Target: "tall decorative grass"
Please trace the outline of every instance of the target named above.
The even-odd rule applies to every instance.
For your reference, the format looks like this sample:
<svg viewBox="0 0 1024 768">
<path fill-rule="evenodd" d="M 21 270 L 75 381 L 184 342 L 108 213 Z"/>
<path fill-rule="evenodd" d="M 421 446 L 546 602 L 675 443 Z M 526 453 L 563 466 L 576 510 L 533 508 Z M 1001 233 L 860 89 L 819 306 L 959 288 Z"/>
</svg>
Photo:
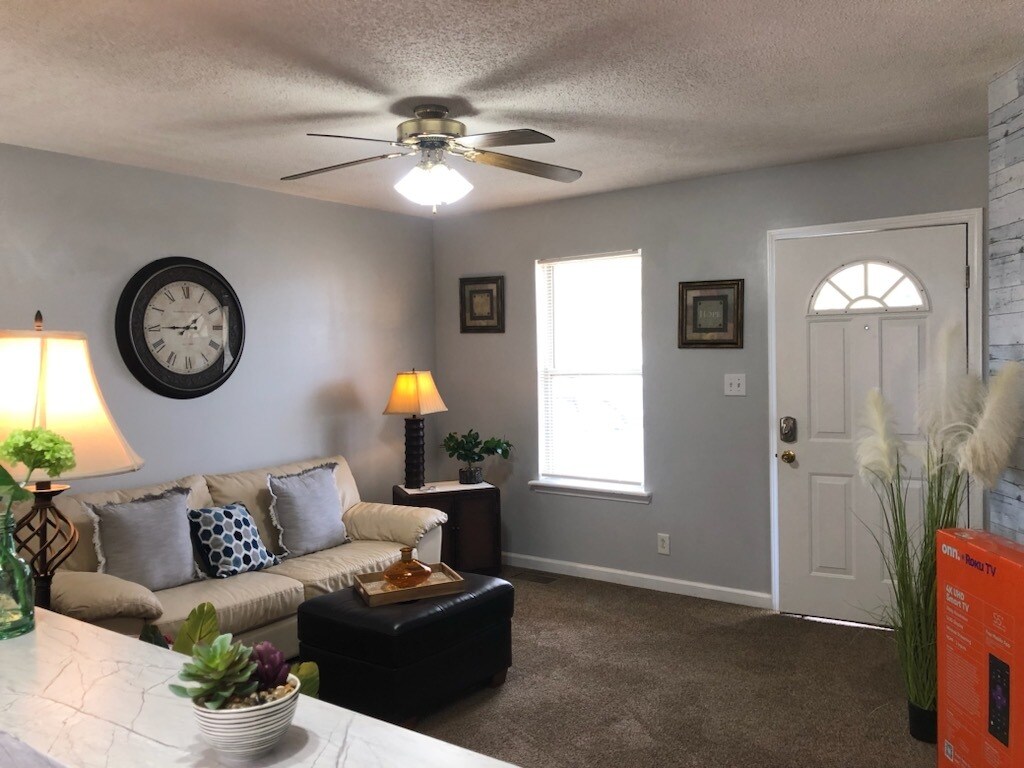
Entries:
<svg viewBox="0 0 1024 768">
<path fill-rule="evenodd" d="M 1022 367 L 1016 363 L 1006 364 L 986 389 L 978 377 L 965 373 L 959 329 L 946 327 L 941 334 L 923 386 L 918 423 L 925 437 L 923 514 L 921 526 L 912 526 L 907 517 L 907 497 L 910 478 L 901 458 L 906 448 L 895 431 L 891 410 L 879 391 L 873 389 L 867 398 L 865 428 L 856 451 L 861 475 L 870 483 L 882 506 L 882 527 L 875 537 L 893 588 L 893 601 L 882 609 L 881 618 L 892 627 L 908 701 L 923 710 L 937 709 L 936 582 L 935 540 L 938 530 L 957 527 L 971 477 L 991 488 L 1006 466 L 1022 425 Z"/>
</svg>

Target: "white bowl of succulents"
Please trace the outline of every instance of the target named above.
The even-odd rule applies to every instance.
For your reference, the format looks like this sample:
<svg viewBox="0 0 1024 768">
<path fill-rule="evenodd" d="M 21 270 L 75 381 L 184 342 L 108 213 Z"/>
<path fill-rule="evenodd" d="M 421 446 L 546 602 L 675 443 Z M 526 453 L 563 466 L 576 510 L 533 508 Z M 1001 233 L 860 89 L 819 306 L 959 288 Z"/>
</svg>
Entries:
<svg viewBox="0 0 1024 768">
<path fill-rule="evenodd" d="M 232 634 L 221 634 L 209 644 L 195 644 L 192 650 L 192 659 L 183 666 L 179 678 L 192 686 L 171 684 L 170 688 L 175 694 L 192 699 L 196 721 L 203 736 L 225 759 L 242 761 L 256 757 L 272 750 L 289 728 L 297 706 L 301 680 L 291 673 L 282 653 L 267 641 L 250 648 L 239 642 L 232 643 Z"/>
</svg>

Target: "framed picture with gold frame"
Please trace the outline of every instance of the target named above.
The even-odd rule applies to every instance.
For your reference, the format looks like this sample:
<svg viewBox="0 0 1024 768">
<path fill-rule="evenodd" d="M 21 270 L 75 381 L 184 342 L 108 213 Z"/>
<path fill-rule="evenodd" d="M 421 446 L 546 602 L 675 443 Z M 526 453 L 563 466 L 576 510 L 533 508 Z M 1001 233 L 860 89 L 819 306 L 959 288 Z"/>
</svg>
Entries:
<svg viewBox="0 0 1024 768">
<path fill-rule="evenodd" d="M 465 333 L 505 333 L 504 300 L 504 276 L 488 276 L 486 277 L 468 277 L 460 278 L 460 332 Z"/>
<path fill-rule="evenodd" d="M 744 279 L 730 280 L 679 282 L 678 348 L 714 347 L 719 348 L 743 348 L 743 331 Z"/>
</svg>

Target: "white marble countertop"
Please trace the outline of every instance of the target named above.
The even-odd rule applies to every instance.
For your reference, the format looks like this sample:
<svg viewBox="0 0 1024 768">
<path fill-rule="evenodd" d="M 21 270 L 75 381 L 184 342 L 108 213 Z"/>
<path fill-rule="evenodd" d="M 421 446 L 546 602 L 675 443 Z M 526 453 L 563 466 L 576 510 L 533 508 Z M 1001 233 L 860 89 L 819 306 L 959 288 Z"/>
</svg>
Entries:
<svg viewBox="0 0 1024 768">
<path fill-rule="evenodd" d="M 175 679 L 185 656 L 51 612 L 37 609 L 35 631 L 14 639 L 0 641 L 0 729 L 71 768 L 217 766 L 217 753 L 203 741 L 194 722 L 190 701 L 174 696 L 166 685 Z M 247 765 L 255 766 L 383 768 L 415 765 L 419 768 L 506 768 L 510 765 L 369 717 L 302 696 L 291 729 L 272 753 Z"/>
</svg>

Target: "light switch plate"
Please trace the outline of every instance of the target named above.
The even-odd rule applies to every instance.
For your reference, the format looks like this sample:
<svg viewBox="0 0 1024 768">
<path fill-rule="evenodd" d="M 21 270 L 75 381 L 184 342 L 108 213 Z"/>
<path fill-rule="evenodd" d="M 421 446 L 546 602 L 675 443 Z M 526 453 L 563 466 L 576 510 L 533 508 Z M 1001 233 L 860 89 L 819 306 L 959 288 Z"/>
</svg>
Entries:
<svg viewBox="0 0 1024 768">
<path fill-rule="evenodd" d="M 661 555 L 670 555 L 670 535 L 666 533 L 659 533 L 657 536 L 657 552 Z"/>
<path fill-rule="evenodd" d="M 727 396 L 746 396 L 746 385 L 745 374 L 739 373 L 737 374 L 725 374 L 724 381 L 724 394 Z"/>
</svg>

